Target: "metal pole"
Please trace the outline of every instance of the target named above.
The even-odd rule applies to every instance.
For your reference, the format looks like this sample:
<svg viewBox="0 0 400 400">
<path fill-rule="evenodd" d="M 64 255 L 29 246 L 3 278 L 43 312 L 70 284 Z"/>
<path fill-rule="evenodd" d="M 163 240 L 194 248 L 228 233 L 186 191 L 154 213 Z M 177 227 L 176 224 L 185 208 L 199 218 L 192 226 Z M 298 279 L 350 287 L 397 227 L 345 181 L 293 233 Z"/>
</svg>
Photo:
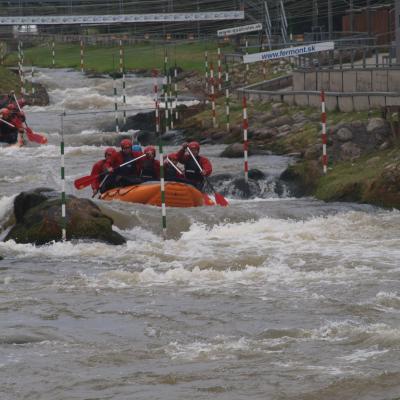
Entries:
<svg viewBox="0 0 400 400">
<path fill-rule="evenodd" d="M 159 141 L 159 151 L 160 173 L 160 181 L 161 199 L 162 221 L 162 227 L 163 235 L 164 241 L 167 237 L 166 224 L 166 214 L 165 191 L 164 166 L 163 146 L 160 128 L 160 122 L 158 92 L 158 85 L 157 81 L 158 71 L 153 69 L 154 88 L 155 104 L 155 120 L 156 136 Z"/>
<path fill-rule="evenodd" d="M 242 103 L 243 111 L 243 138 L 244 160 L 244 169 L 245 183 L 248 184 L 248 125 L 247 106 L 247 102 L 246 97 L 247 96 L 243 95 Z"/>
<path fill-rule="evenodd" d="M 116 80 L 117 79 L 113 78 L 113 86 L 114 100 L 115 118 L 116 133 L 119 133 L 119 129 L 118 112 L 118 104 L 117 93 Z"/>
<path fill-rule="evenodd" d="M 66 206 L 65 183 L 65 168 L 64 145 L 64 119 L 65 111 L 61 116 L 61 141 L 60 145 L 61 153 L 61 181 L 62 185 L 61 198 L 61 219 L 62 237 L 62 241 L 67 241 L 66 234 Z"/>
</svg>

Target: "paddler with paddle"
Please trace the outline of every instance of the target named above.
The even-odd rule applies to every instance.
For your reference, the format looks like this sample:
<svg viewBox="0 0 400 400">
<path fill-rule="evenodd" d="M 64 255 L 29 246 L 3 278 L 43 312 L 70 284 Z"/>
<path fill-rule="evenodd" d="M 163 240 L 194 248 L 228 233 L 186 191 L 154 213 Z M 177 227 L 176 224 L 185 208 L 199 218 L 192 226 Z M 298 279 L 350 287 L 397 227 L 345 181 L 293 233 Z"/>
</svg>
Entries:
<svg viewBox="0 0 400 400">
<path fill-rule="evenodd" d="M 98 193 L 100 189 L 104 190 L 107 185 L 104 184 L 106 183 L 103 179 L 104 172 L 107 172 L 107 168 L 106 165 L 108 161 L 110 161 L 113 155 L 116 151 L 114 148 L 110 147 L 105 149 L 104 158 L 98 161 L 93 165 L 91 172 L 91 176 L 95 178 L 91 184 L 93 192 L 93 197 Z"/>
<path fill-rule="evenodd" d="M 121 150 L 113 154 L 110 160 L 107 161 L 105 165 L 107 170 L 110 175 L 108 179 L 108 188 L 116 187 L 120 187 L 139 184 L 143 181 L 140 178 L 141 170 L 140 163 L 135 162 L 135 159 L 145 157 L 144 153 L 132 151 L 132 141 L 129 139 L 123 139 L 120 144 Z"/>
<path fill-rule="evenodd" d="M 208 158 L 199 155 L 200 149 L 200 145 L 197 141 L 193 141 L 189 143 L 183 143 L 181 148 L 176 155 L 179 162 L 184 165 L 185 173 L 185 177 L 188 183 L 192 184 L 194 186 L 199 190 L 202 191 L 204 184 L 205 178 L 211 175 L 212 171 L 212 167 L 211 163 Z"/>
</svg>

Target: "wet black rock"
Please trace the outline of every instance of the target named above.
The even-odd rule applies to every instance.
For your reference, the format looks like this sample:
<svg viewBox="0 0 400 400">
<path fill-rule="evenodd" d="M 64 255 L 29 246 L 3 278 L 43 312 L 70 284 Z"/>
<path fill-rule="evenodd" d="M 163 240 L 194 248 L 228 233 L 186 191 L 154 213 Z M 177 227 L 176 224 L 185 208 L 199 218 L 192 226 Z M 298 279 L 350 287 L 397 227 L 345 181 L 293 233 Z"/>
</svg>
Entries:
<svg viewBox="0 0 400 400">
<path fill-rule="evenodd" d="M 22 192 L 14 199 L 14 211 L 16 223 L 7 235 L 5 241 L 10 240 L 14 240 L 18 243 L 31 243 L 37 245 L 42 245 L 54 241 L 59 241 L 62 239 L 61 234 L 61 194 L 49 188 L 38 188 L 27 192 Z M 126 241 L 121 235 L 111 229 L 113 222 L 111 218 L 103 214 L 97 205 L 88 199 L 77 198 L 74 196 L 67 196 L 66 203 L 66 225 L 67 239 L 87 239 L 106 242 L 110 244 L 117 245 L 124 244 Z"/>
</svg>

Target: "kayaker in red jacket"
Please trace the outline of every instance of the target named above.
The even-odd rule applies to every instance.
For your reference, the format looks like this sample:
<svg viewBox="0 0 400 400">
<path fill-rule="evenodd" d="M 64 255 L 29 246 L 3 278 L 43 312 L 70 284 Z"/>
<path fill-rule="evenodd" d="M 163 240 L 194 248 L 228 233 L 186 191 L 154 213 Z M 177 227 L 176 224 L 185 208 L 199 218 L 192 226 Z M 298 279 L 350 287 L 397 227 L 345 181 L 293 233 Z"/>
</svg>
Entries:
<svg viewBox="0 0 400 400">
<path fill-rule="evenodd" d="M 141 173 L 140 177 L 143 181 L 158 180 L 160 179 L 160 162 L 155 159 L 156 155 L 156 150 L 154 146 L 148 146 L 144 148 L 144 154 L 147 156 L 140 160 L 139 167 L 140 165 Z"/>
<path fill-rule="evenodd" d="M 204 183 L 204 176 L 210 176 L 212 172 L 212 167 L 211 163 L 208 158 L 199 155 L 200 149 L 200 145 L 197 141 L 193 141 L 189 143 L 184 143 L 180 149 L 177 154 L 178 161 L 184 165 L 185 169 L 185 176 L 188 182 L 196 187 L 197 189 L 202 190 Z M 200 170 L 190 153 L 186 152 L 187 148 L 189 148 L 202 169 Z"/>
<path fill-rule="evenodd" d="M 128 139 L 123 139 L 120 144 L 121 150 L 113 154 L 110 161 L 106 161 L 106 167 L 111 174 L 109 181 L 110 187 L 119 187 L 132 185 L 141 183 L 141 177 L 140 179 L 141 169 L 139 160 L 133 162 L 120 168 L 119 166 L 136 158 L 144 154 L 140 152 L 132 151 L 132 141 Z"/>
<path fill-rule="evenodd" d="M 0 141 L 5 142 L 11 144 L 18 143 L 22 146 L 24 144 L 23 139 L 24 128 L 22 124 L 21 118 L 7 107 L 0 110 L 0 119 L 3 121 L 0 121 Z"/>
<path fill-rule="evenodd" d="M 107 162 L 111 159 L 113 155 L 117 151 L 113 148 L 110 147 L 105 150 L 104 157 L 104 159 L 98 161 L 93 165 L 91 173 L 91 176 L 94 176 L 102 174 L 102 173 L 107 171 L 107 167 L 106 166 Z M 98 177 L 96 181 L 94 181 L 91 185 L 93 191 L 93 195 L 94 195 L 101 189 L 100 185 L 103 181 L 104 180 L 106 175 L 103 175 Z"/>
<path fill-rule="evenodd" d="M 166 156 L 164 162 L 164 172 L 165 180 L 169 181 L 173 181 L 182 182 L 186 181 L 184 171 L 180 168 L 178 164 L 179 164 L 178 158 L 176 153 L 171 153 Z"/>
</svg>

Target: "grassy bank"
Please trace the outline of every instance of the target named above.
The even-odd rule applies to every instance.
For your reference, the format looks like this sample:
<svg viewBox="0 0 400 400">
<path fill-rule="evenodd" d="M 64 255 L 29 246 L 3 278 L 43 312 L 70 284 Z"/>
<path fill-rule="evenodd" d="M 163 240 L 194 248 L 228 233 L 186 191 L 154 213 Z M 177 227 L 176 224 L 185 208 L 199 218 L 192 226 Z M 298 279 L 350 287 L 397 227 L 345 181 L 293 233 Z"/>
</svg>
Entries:
<svg viewBox="0 0 400 400">
<path fill-rule="evenodd" d="M 170 67 L 176 64 L 184 70 L 204 71 L 204 51 L 209 51 L 209 62 L 217 62 L 217 43 L 213 42 L 205 43 L 186 43 L 174 45 L 170 45 L 166 47 L 149 43 L 143 43 L 124 47 L 124 51 L 125 69 L 134 71 L 139 70 L 150 70 L 157 68 L 162 70 L 164 66 L 164 53 L 166 48 L 168 51 L 169 63 Z M 119 48 L 117 45 L 112 47 L 100 46 L 87 46 L 84 50 L 84 63 L 85 69 L 100 72 L 111 72 L 119 70 Z M 55 51 L 55 67 L 62 68 L 73 68 L 80 69 L 80 48 L 79 44 L 56 44 Z M 25 61 L 26 64 L 32 64 L 42 67 L 52 67 L 52 52 L 51 43 L 46 43 L 42 45 L 24 49 Z M 16 65 L 17 61 L 17 54 L 13 53 L 7 56 L 7 65 Z M 224 47 L 224 52 L 232 52 L 232 47 L 228 45 Z"/>
<path fill-rule="evenodd" d="M 0 67 L 0 94 L 7 94 L 11 91 L 13 90 L 17 92 L 19 89 L 19 79 L 17 75 L 11 71 L 3 67 Z"/>
</svg>

